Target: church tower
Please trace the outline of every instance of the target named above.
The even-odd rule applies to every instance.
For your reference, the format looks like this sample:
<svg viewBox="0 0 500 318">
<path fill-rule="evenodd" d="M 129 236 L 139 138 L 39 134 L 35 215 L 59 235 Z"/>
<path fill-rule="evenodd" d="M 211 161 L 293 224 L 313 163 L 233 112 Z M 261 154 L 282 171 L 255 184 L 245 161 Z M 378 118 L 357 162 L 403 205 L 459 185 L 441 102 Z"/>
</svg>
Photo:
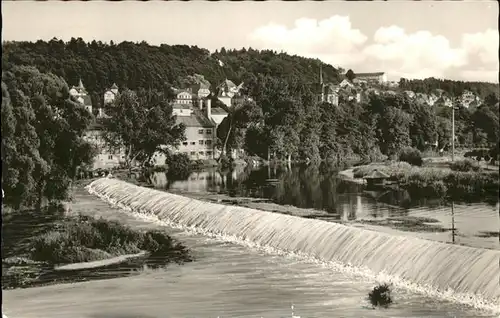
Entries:
<svg viewBox="0 0 500 318">
<path fill-rule="evenodd" d="M 321 97 L 320 102 L 324 102 L 325 100 L 325 95 L 324 97 L 325 89 L 323 79 L 322 69 L 322 65 L 320 64 L 320 81 Z"/>
</svg>

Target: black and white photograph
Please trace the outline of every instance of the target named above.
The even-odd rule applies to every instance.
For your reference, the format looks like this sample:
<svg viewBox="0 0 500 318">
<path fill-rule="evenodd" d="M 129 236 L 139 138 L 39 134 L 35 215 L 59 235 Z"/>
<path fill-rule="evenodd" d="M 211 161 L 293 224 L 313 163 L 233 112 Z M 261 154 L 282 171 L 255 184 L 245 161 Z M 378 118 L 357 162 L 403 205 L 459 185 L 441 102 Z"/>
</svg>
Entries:
<svg viewBox="0 0 500 318">
<path fill-rule="evenodd" d="M 468 1 L 62 1 L 3 1 L 2 6 L 1 154 L 2 168 L 2 318 L 491 318 L 500 317 L 500 165 L 499 2 L 486 0 Z"/>
</svg>

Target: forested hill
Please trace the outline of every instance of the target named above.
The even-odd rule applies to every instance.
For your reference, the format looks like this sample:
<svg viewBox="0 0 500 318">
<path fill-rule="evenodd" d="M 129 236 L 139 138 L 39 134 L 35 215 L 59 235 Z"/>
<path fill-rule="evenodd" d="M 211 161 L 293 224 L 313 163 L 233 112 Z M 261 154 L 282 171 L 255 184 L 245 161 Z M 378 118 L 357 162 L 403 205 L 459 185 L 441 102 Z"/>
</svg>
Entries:
<svg viewBox="0 0 500 318">
<path fill-rule="evenodd" d="M 87 43 L 80 38 L 65 42 L 55 39 L 48 42 L 43 41 L 31 42 L 3 42 L 2 66 L 4 70 L 13 65 L 31 65 L 37 67 L 40 71 L 53 73 L 62 77 L 71 85 L 77 85 L 80 77 L 90 94 L 99 96 L 114 83 L 121 87 L 136 89 L 140 87 L 162 89 L 165 84 L 178 85 L 179 79 L 195 73 L 204 75 L 213 86 L 227 78 L 238 84 L 249 79 L 258 74 L 295 79 L 306 82 L 319 82 L 320 61 L 267 50 L 261 51 L 251 49 L 233 50 L 221 49 L 212 54 L 207 50 L 195 46 L 179 45 L 172 46 L 164 44 L 157 46 L 150 45 L 145 42 L 138 43 L 126 42 L 108 44 L 94 41 Z M 325 81 L 339 82 L 340 78 L 338 70 L 328 64 L 322 64 Z"/>
<path fill-rule="evenodd" d="M 402 78 L 399 82 L 399 88 L 402 90 L 408 90 L 417 93 L 422 93 L 429 94 L 437 89 L 441 89 L 451 96 L 458 96 L 467 90 L 484 99 L 484 98 L 492 93 L 498 95 L 499 88 L 499 84 L 480 82 L 468 82 L 431 78 L 433 77 L 420 80 L 415 79 L 411 80 Z"/>
</svg>

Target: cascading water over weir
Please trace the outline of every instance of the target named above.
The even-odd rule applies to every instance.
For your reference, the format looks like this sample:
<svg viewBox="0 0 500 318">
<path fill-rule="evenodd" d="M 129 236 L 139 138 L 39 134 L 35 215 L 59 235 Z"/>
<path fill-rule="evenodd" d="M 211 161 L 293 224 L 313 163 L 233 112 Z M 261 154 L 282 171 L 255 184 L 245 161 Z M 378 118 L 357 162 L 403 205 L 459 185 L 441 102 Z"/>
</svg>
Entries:
<svg viewBox="0 0 500 318">
<path fill-rule="evenodd" d="M 324 221 L 297 217 L 247 208 L 209 203 L 157 190 L 137 186 L 117 179 L 103 178 L 92 182 L 87 188 L 89 192 L 96 195 L 114 205 L 140 213 L 154 216 L 159 219 L 188 228 L 197 228 L 212 234 L 237 237 L 256 244 L 312 257 L 323 262 L 341 263 L 356 268 L 367 269 L 374 275 L 384 275 L 400 285 L 413 286 L 408 288 L 443 296 L 445 298 L 500 312 L 500 251 L 466 247 L 425 240 L 412 237 L 398 236 L 361 229 Z"/>
</svg>

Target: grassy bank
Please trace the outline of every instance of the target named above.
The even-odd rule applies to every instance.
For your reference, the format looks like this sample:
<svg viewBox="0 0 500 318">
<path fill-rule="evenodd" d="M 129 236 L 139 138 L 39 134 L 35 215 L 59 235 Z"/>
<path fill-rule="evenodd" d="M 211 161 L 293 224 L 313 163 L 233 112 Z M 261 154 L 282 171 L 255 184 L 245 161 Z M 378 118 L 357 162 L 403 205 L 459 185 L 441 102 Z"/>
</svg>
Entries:
<svg viewBox="0 0 500 318">
<path fill-rule="evenodd" d="M 52 271 L 57 266 L 76 263 L 104 260 L 119 256 L 139 253 L 147 250 L 147 257 L 161 257 L 165 263 L 173 262 L 180 263 L 191 260 L 190 254 L 187 249 L 164 232 L 151 230 L 147 231 L 135 230 L 118 222 L 92 218 L 88 216 L 60 217 L 52 217 L 50 224 L 45 224 L 30 236 L 27 230 L 23 236 L 4 236 L 3 240 L 9 241 L 7 246 L 3 246 L 2 271 L 2 288 L 29 287 L 40 283 L 41 277 Z M 15 227 L 24 224 L 16 224 L 8 219 L 3 222 L 3 228 Z M 26 227 L 33 227 L 33 224 L 26 224 Z M 59 277 L 52 280 L 59 281 Z"/>
<path fill-rule="evenodd" d="M 482 197 L 497 197 L 499 189 L 499 175 L 498 171 L 486 170 L 467 162 L 446 163 L 440 167 L 424 166 L 423 167 L 413 166 L 404 162 L 398 162 L 387 164 L 374 164 L 356 167 L 353 171 L 353 178 L 360 179 L 376 170 L 383 172 L 389 175 L 389 180 L 396 182 L 398 186 L 412 193 L 418 194 L 424 197 L 449 197 L 458 199 L 462 199 Z"/>
<path fill-rule="evenodd" d="M 153 254 L 171 255 L 174 260 L 182 260 L 187 254 L 187 250 L 165 233 L 158 231 L 150 231 L 144 232 L 134 230 L 117 222 L 91 218 L 87 216 L 76 216 L 78 217 L 67 218 L 55 224 L 54 228 L 49 231 L 34 238 L 32 242 L 29 255 L 32 260 L 58 265 L 107 259 L 115 256 L 138 253 L 142 251 L 147 251 Z"/>
</svg>

